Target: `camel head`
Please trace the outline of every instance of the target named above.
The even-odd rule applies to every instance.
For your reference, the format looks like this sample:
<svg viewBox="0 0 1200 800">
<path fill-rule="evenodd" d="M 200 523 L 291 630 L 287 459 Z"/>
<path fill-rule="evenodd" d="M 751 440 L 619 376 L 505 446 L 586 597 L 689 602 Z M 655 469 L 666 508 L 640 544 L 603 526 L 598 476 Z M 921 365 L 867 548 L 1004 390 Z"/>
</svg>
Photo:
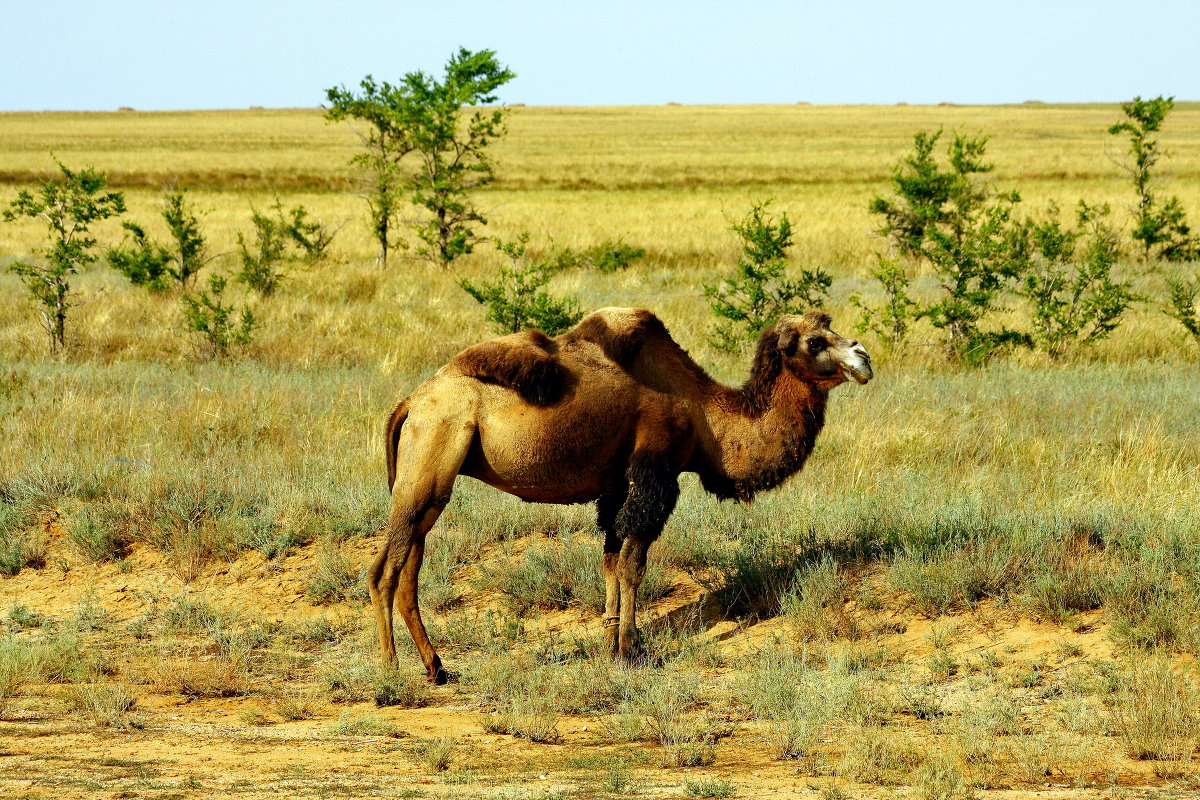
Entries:
<svg viewBox="0 0 1200 800">
<path fill-rule="evenodd" d="M 831 330 L 831 316 L 823 312 L 814 311 L 803 315 L 789 315 L 782 317 L 775 327 L 775 333 L 784 364 L 797 377 L 828 389 L 852 379 L 861 385 L 866 383 L 874 376 L 868 353 L 858 342 L 841 336 Z"/>
</svg>

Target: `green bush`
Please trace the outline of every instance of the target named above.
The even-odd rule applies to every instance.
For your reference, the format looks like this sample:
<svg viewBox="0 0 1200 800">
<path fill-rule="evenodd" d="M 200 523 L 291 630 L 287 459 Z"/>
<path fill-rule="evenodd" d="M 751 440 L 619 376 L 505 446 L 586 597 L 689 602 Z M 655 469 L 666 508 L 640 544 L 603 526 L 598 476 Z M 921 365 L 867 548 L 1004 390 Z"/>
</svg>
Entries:
<svg viewBox="0 0 1200 800">
<path fill-rule="evenodd" d="M 223 358 L 229 355 L 233 347 L 249 345 L 256 325 L 254 317 L 249 308 L 244 306 L 240 309 L 224 301 L 224 295 L 227 285 L 227 278 L 219 275 L 209 275 L 209 289 L 194 296 L 186 293 L 181 296 L 185 329 L 201 338 L 203 352 Z"/>
<path fill-rule="evenodd" d="M 525 263 L 526 247 L 529 237 L 526 231 L 513 242 L 496 241 L 496 247 L 511 261 L 509 266 L 501 268 L 495 281 L 477 283 L 464 279 L 459 281 L 460 287 L 478 302 L 487 308 L 486 320 L 502 333 L 515 333 L 529 329 L 535 329 L 552 336 L 561 333 L 579 321 L 583 314 L 574 298 L 557 299 L 542 290 L 551 278 L 552 272 L 545 263 Z"/>
<path fill-rule="evenodd" d="M 744 219 L 731 227 L 740 239 L 742 251 L 735 276 L 703 287 L 712 311 L 720 320 L 711 339 L 713 346 L 729 352 L 738 350 L 757 338 L 765 327 L 785 314 L 800 313 L 822 306 L 833 278 L 820 268 L 800 270 L 797 280 L 784 278 L 789 249 L 792 244 L 792 225 L 785 212 L 777 221 L 769 213 L 769 201 L 755 205 Z"/>
</svg>

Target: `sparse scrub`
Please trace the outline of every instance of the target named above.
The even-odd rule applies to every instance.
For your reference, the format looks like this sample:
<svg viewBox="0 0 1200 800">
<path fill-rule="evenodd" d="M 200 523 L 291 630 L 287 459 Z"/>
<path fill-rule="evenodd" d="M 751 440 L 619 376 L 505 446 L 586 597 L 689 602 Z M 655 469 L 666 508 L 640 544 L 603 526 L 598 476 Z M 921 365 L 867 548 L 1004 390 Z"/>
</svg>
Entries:
<svg viewBox="0 0 1200 800">
<path fill-rule="evenodd" d="M 735 795 L 734 787 L 731 781 L 717 778 L 701 778 L 696 780 L 684 779 L 684 794 L 689 797 L 710 798 L 729 798 Z"/>
<path fill-rule="evenodd" d="M 113 683 L 98 683 L 90 682 L 68 686 L 63 689 L 61 695 L 71 709 L 89 718 L 99 727 L 129 727 L 131 722 L 126 715 L 136 706 L 136 696 L 125 686 Z"/>
<path fill-rule="evenodd" d="M 118 532 L 105 524 L 90 512 L 85 511 L 73 519 L 68 529 L 68 538 L 72 546 L 83 561 L 93 563 L 112 560 L 119 557 L 125 552 L 127 545 Z"/>
<path fill-rule="evenodd" d="M 42 307 L 42 326 L 50 337 L 51 352 L 59 352 L 67 346 L 67 321 L 70 310 L 76 305 L 71 284 L 74 276 L 98 259 L 94 251 L 98 243 L 90 234 L 92 225 L 125 212 L 124 196 L 119 192 L 107 191 L 107 176 L 90 168 L 73 172 L 56 159 L 62 177 L 42 182 L 37 194 L 23 189 L 3 213 L 3 218 L 10 223 L 22 218 L 40 219 L 47 224 L 51 240 L 51 245 L 38 251 L 46 263 L 29 263 L 14 261 L 8 268 L 20 278 L 34 301 Z"/>
<path fill-rule="evenodd" d="M 248 345 L 252 339 L 256 325 L 255 317 L 248 306 L 237 307 L 225 301 L 227 277 L 213 274 L 209 276 L 208 289 L 193 295 L 185 293 L 181 296 L 185 330 L 202 338 L 200 350 L 202 354 L 224 358 L 228 356 L 233 348 Z"/>
<path fill-rule="evenodd" d="M 363 582 L 359 571 L 355 569 L 338 544 L 331 539 L 326 539 L 319 547 L 316 558 L 316 565 L 312 576 L 306 586 L 305 591 L 308 601 L 317 605 L 326 605 L 348 599 L 362 600 Z"/>
<path fill-rule="evenodd" d="M 1139 96 L 1120 106 L 1126 118 L 1110 126 L 1108 133 L 1115 136 L 1128 135 L 1131 164 L 1119 164 L 1132 180 L 1138 199 L 1134 212 L 1133 239 L 1142 245 L 1144 261 L 1155 257 L 1169 261 L 1187 261 L 1200 254 L 1200 241 L 1192 234 L 1179 199 L 1173 196 L 1161 202 L 1154 188 L 1156 179 L 1152 172 L 1162 154 L 1157 140 L 1150 135 L 1160 132 L 1166 117 L 1174 107 L 1174 97 L 1144 100 Z"/>
<path fill-rule="evenodd" d="M 515 241 L 505 242 L 496 239 L 496 246 L 509 261 L 509 266 L 502 266 L 496 279 L 491 282 L 475 282 L 465 279 L 460 280 L 459 286 L 478 302 L 487 307 L 486 319 L 500 333 L 515 333 L 528 329 L 535 329 L 551 336 L 561 333 L 576 323 L 584 314 L 574 298 L 556 299 L 542 289 L 551 280 L 551 272 L 545 263 L 526 263 L 525 255 L 528 233 L 521 233 Z"/>
<path fill-rule="evenodd" d="M 800 313 L 821 307 L 833 278 L 821 268 L 802 269 L 795 281 L 784 278 L 789 251 L 793 243 L 792 225 L 785 212 L 776 220 L 771 215 L 768 202 L 754 206 L 744 219 L 731 227 L 742 243 L 736 276 L 704 287 L 705 296 L 709 299 L 712 311 L 720 320 L 710 340 L 717 349 L 733 352 L 743 349 L 747 343 L 756 339 L 764 328 L 785 314 Z"/>
<path fill-rule="evenodd" d="M 848 738 L 848 744 L 839 764 L 839 773 L 859 782 L 886 785 L 893 785 L 910 782 L 914 772 L 925 762 L 923 756 L 908 736 L 875 728 L 854 730 Z"/>
<path fill-rule="evenodd" d="M 393 670 L 384 668 L 376 678 L 374 688 L 374 699 L 377 706 L 396 706 L 406 708 L 414 708 L 426 705 L 430 698 L 428 683 L 421 676 L 411 675 L 403 675 Z"/>
<path fill-rule="evenodd" d="M 534 609 L 561 609 L 577 606 L 593 611 L 603 611 L 605 599 L 605 587 L 599 561 L 600 543 L 596 540 L 579 536 L 564 536 L 559 539 L 537 544 L 527 550 L 521 559 L 509 565 L 483 566 L 485 585 L 503 594 L 514 612 L 523 615 Z M 662 597 L 671 586 L 662 566 L 653 556 L 649 561 L 645 576 L 638 594 L 647 603 Z"/>
<path fill-rule="evenodd" d="M 439 737 L 424 745 L 422 755 L 424 763 L 431 772 L 438 773 L 446 772 L 453 762 L 453 757 L 457 742 L 453 737 Z"/>
<path fill-rule="evenodd" d="M 357 716 L 348 708 L 340 716 L 338 721 L 329 730 L 329 736 L 376 736 L 394 738 L 403 738 L 410 735 L 379 714 L 367 713 Z"/>
<path fill-rule="evenodd" d="M 1111 710 L 1112 721 L 1127 753 L 1132 758 L 1171 761 L 1190 761 L 1200 739 L 1200 716 L 1196 715 L 1200 702 L 1200 693 L 1194 677 L 1178 670 L 1169 659 L 1160 654 L 1133 665 L 1124 677 L 1114 698 Z"/>
</svg>

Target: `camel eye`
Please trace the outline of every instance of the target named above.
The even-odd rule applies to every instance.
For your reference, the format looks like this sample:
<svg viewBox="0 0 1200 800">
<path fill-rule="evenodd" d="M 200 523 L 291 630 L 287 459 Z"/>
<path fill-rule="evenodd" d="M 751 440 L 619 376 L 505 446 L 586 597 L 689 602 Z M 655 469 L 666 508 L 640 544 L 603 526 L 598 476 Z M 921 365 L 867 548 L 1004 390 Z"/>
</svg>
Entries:
<svg viewBox="0 0 1200 800">
<path fill-rule="evenodd" d="M 828 348 L 828 344 L 823 338 L 815 337 L 808 341 L 808 348 L 810 353 L 816 355 Z"/>
</svg>

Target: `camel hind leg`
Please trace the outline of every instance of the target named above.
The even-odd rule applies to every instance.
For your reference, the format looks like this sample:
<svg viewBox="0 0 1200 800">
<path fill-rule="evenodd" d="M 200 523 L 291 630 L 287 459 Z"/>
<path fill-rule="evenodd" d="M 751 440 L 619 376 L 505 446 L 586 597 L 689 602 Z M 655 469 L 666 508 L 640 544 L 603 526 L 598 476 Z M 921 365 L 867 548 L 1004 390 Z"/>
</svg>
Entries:
<svg viewBox="0 0 1200 800">
<path fill-rule="evenodd" d="M 383 659 L 388 664 L 396 664 L 396 654 L 393 627 L 393 607 L 400 612 L 432 681 L 443 684 L 447 677 L 435 649 L 429 639 L 420 614 L 417 589 L 426 536 L 449 500 L 456 477 L 474 437 L 474 426 L 447 420 L 420 428 L 412 434 L 407 430 L 401 435 L 396 479 L 392 491 L 392 504 L 385 542 L 368 574 L 368 586 L 375 612 Z"/>
</svg>

